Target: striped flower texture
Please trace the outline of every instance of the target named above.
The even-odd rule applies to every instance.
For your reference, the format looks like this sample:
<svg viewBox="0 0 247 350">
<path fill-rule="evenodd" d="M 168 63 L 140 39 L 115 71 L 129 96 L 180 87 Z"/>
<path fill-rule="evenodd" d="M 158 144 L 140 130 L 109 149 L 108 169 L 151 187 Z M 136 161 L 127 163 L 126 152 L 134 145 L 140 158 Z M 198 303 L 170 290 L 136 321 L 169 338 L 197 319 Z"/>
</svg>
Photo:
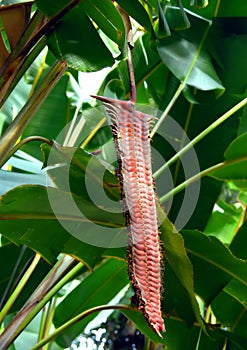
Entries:
<svg viewBox="0 0 247 350">
<path fill-rule="evenodd" d="M 133 102 L 116 100 L 94 95 L 94 97 L 104 102 L 107 111 L 111 118 L 112 124 L 112 128 L 119 165 L 118 173 L 121 185 L 122 197 L 128 231 L 128 270 L 135 294 L 133 301 L 143 313 L 146 320 L 153 330 L 162 338 L 160 331 L 165 331 L 164 321 L 161 315 L 161 307 L 162 273 L 161 269 L 162 263 L 162 257 L 158 226 L 158 222 L 156 204 L 156 197 L 152 175 L 150 138 L 149 135 L 150 127 L 150 123 L 153 117 L 135 110 L 135 106 Z"/>
</svg>

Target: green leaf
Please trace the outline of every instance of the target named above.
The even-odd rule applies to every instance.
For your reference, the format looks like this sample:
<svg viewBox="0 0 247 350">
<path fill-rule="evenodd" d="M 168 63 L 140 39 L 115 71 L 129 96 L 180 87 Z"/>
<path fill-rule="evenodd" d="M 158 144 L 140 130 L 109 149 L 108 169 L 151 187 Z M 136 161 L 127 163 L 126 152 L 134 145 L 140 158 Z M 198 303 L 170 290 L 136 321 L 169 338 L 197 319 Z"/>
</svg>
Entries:
<svg viewBox="0 0 247 350">
<path fill-rule="evenodd" d="M 165 12 L 166 18 L 168 22 L 171 31 L 172 30 L 174 31 L 179 30 L 185 30 L 189 28 L 190 28 L 191 25 L 185 10 L 184 9 L 181 5 L 181 2 L 179 2 L 179 7 L 175 7 L 167 6 Z"/>
<path fill-rule="evenodd" d="M 56 57 L 60 59 L 62 57 L 67 61 L 68 66 L 74 69 L 84 71 L 96 71 L 108 66 L 113 66 L 114 60 L 110 52 L 106 47 L 99 35 L 95 27 L 79 5 L 78 5 L 65 15 L 61 21 L 56 26 L 48 39 L 49 47 Z"/>
<path fill-rule="evenodd" d="M 224 289 L 224 293 L 225 292 L 236 300 L 241 304 L 247 309 L 247 302 L 246 298 L 247 292 L 247 287 L 237 280 L 235 279 L 234 279 L 228 283 Z"/>
<path fill-rule="evenodd" d="M 215 237 L 211 236 L 207 236 L 197 231 L 183 231 L 183 235 L 186 249 L 194 267 L 195 281 L 195 291 L 209 304 L 232 278 L 234 278 L 245 286 L 247 286 L 247 261 L 240 260 L 233 255 L 230 250 Z"/>
<path fill-rule="evenodd" d="M 204 232 L 209 235 L 213 235 L 226 244 L 230 244 L 235 235 L 239 228 L 239 226 L 242 220 L 243 211 L 242 207 L 237 208 L 233 205 L 231 205 L 223 201 L 219 201 L 217 204 L 217 208 L 212 214 L 208 221 L 206 226 Z"/>
<path fill-rule="evenodd" d="M 132 52 L 132 59 L 134 68 L 136 85 L 137 87 L 143 83 L 150 75 L 152 73 L 156 71 L 160 66 L 164 66 L 156 50 L 152 49 L 151 44 L 151 39 L 149 33 L 147 33 L 140 38 L 135 42 L 135 46 Z M 122 81 L 126 91 L 126 98 L 129 94 L 129 82 L 128 71 L 127 66 L 125 61 L 121 61 L 116 70 L 119 75 L 121 81 Z M 113 73 L 111 72 L 104 83 L 104 87 L 108 81 L 112 79 L 111 74 Z"/>
<path fill-rule="evenodd" d="M 246 248 L 247 240 L 247 222 L 245 221 L 238 231 L 233 240 L 230 246 L 230 248 L 234 255 L 241 259 L 243 259 L 247 260 L 247 252 Z"/>
<path fill-rule="evenodd" d="M 204 18 L 212 19 L 215 13 L 215 11 L 217 7 L 218 0 L 193 0 L 195 1 L 187 0 L 183 0 L 183 6 L 189 10 L 194 12 L 195 13 L 199 16 L 206 17 Z M 200 9 L 197 5 L 199 2 L 199 5 L 203 5 L 203 3 L 206 5 L 208 2 L 208 5 L 206 6 L 200 7 Z"/>
<path fill-rule="evenodd" d="M 51 2 L 48 0 L 35 0 L 35 2 L 39 10 L 48 16 L 50 16 L 50 17 L 58 13 L 59 12 L 68 5 L 74 1 L 70 0 L 60 0 L 55 2 Z"/>
<path fill-rule="evenodd" d="M 187 81 L 187 84 L 204 91 L 215 90 L 219 96 L 224 92 L 224 88 L 212 64 L 209 54 L 205 51 L 201 51 L 195 62 L 195 58 L 198 53 L 198 47 L 193 43 L 184 38 L 174 35 L 163 40 L 158 46 L 158 51 L 163 61 L 175 76 L 182 82 L 186 77 L 192 64 L 194 65 Z M 183 64 L 181 64 L 181 56 L 183 59 Z"/>
<path fill-rule="evenodd" d="M 46 188 L 41 186 L 30 185 L 28 186 L 22 186 L 10 191 L 0 198 L 1 233 L 8 239 L 16 244 L 23 244 L 38 252 L 50 263 L 54 263 L 59 253 L 67 250 L 66 243 L 68 242 L 71 248 L 71 236 L 67 230 L 60 223 L 57 219 L 51 206 Z M 60 208 L 56 215 L 67 222 L 71 223 L 73 230 L 73 220 L 76 220 L 78 225 L 80 221 L 84 221 L 86 232 L 87 223 L 84 217 L 76 218 L 72 208 L 69 209 L 67 204 L 71 194 L 60 191 L 54 188 L 49 188 L 50 195 L 54 195 L 53 200 L 56 198 Z M 99 258 L 103 249 L 94 247 L 83 242 L 84 237 L 78 244 L 73 251 L 70 250 L 71 255 L 77 256 L 78 250 L 80 254 L 79 258 L 84 261 L 88 266 L 92 266 L 95 262 L 95 256 Z M 81 202 L 82 207 L 86 208 L 93 213 L 94 209 L 89 209 L 89 204 L 82 199 L 77 197 Z M 82 223 L 81 234 L 84 232 Z M 71 195 L 75 198 L 77 195 Z"/>
<path fill-rule="evenodd" d="M 161 238 L 163 242 L 164 246 L 164 255 L 166 260 L 170 266 L 173 272 L 180 284 L 185 290 L 187 294 L 187 302 L 190 306 L 189 309 L 193 310 L 193 317 L 190 310 L 190 313 L 186 307 L 187 311 L 183 313 L 183 308 L 178 309 L 178 314 L 182 315 L 185 320 L 189 323 L 194 322 L 195 318 L 203 328 L 204 325 L 200 315 L 198 304 L 194 292 L 193 268 L 191 263 L 187 255 L 184 245 L 183 237 L 177 232 L 172 224 L 166 218 L 160 227 L 161 233 Z"/>
<path fill-rule="evenodd" d="M 243 188 L 247 188 L 247 153 L 246 148 L 247 136 L 247 132 L 238 137 L 230 144 L 225 153 L 225 159 L 226 159 L 224 167 L 211 173 L 210 175 L 218 179 L 223 180 L 233 180 L 238 187 Z"/>
<path fill-rule="evenodd" d="M 228 161 L 237 159 L 238 158 L 244 158 L 247 156 L 247 152 L 244 146 L 246 145 L 247 139 L 247 132 L 241 135 L 232 142 L 227 149 L 225 153 L 225 157 Z"/>
<path fill-rule="evenodd" d="M 49 139 L 56 139 L 58 134 L 63 131 L 68 118 L 69 101 L 65 94 L 68 82 L 68 76 L 67 74 L 60 79 L 60 80 L 42 104 L 31 121 L 27 126 L 22 135 L 22 139 L 31 135 L 41 135 Z M 39 159 L 41 159 L 40 144 L 36 142 L 32 142 L 27 144 L 23 146 L 23 150 Z M 63 136 L 64 138 L 64 131 Z"/>
<path fill-rule="evenodd" d="M 232 333 L 238 335 L 247 339 L 247 332 L 246 327 L 247 317 L 246 308 L 234 298 L 227 293 L 223 291 L 223 292 L 219 294 L 212 304 L 212 309 L 219 322 L 220 322 L 228 327 L 228 329 L 231 329 Z"/>
<path fill-rule="evenodd" d="M 110 0 L 97 0 L 95 1 L 90 0 L 86 1 L 82 1 L 79 7 L 83 8 L 86 13 L 99 27 L 109 38 L 119 45 L 121 51 L 125 52 L 126 46 L 126 39 L 125 28 L 122 17 L 119 12 Z"/>
<path fill-rule="evenodd" d="M 247 15 L 247 3 L 240 0 L 235 0 L 234 3 L 226 0 L 222 1 L 221 1 L 218 12 L 217 16 L 220 17 L 246 17 Z"/>
<path fill-rule="evenodd" d="M 69 294 L 65 298 L 57 307 L 54 316 L 54 323 L 57 328 L 65 322 L 83 311 L 87 310 L 90 308 L 109 303 L 117 293 L 129 283 L 126 262 L 114 259 L 108 259 L 89 275 Z M 63 347 L 71 346 L 70 345 L 73 339 L 77 336 L 82 333 L 88 322 L 94 318 L 97 314 L 92 314 L 68 329 L 67 331 L 57 338 L 57 343 Z"/>
<path fill-rule="evenodd" d="M 121 207 L 115 203 L 120 199 L 120 191 L 119 182 L 116 176 L 105 167 L 97 158 L 97 157 L 87 152 L 80 148 L 67 147 L 63 147 L 55 143 L 52 149 L 48 144 L 43 144 L 41 147 L 44 157 L 44 166 L 54 166 L 57 164 L 63 165 L 58 168 L 49 169 L 48 172 L 51 177 L 61 190 L 67 191 L 71 190 L 75 194 L 80 195 L 86 199 L 90 200 L 90 194 L 88 193 L 89 187 L 99 196 L 97 200 L 100 207 L 104 208 L 104 197 L 106 197 L 106 203 L 116 209 Z M 113 199 L 113 201 L 108 201 L 105 191 L 109 197 Z"/>
<path fill-rule="evenodd" d="M 157 38 L 163 38 L 168 36 L 171 35 L 170 29 L 163 11 L 159 2 L 158 0 L 158 13 L 159 15 L 157 20 L 155 24 L 154 23 L 154 28 Z"/>
<path fill-rule="evenodd" d="M 183 0 L 183 6 L 199 15 L 209 19 L 212 19 L 214 16 L 223 18 L 230 17 L 247 17 L 247 4 L 241 0 L 237 0 L 233 2 L 232 1 L 224 0 L 219 1 L 217 0 L 194 0 L 193 2 L 190 0 Z"/>
<path fill-rule="evenodd" d="M 146 10 L 138 0 L 134 0 L 126 2 L 125 0 L 118 0 L 118 4 L 132 17 L 147 30 L 150 31 L 152 30 L 152 26 L 150 18 Z"/>
</svg>

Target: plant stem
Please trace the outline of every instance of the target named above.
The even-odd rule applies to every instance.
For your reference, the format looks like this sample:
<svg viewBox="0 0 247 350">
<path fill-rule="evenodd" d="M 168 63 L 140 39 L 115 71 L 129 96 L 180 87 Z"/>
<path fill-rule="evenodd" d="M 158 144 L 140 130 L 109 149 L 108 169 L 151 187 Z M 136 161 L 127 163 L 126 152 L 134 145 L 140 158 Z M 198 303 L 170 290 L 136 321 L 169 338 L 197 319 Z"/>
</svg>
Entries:
<svg viewBox="0 0 247 350">
<path fill-rule="evenodd" d="M 246 105 L 247 103 L 247 97 L 241 101 L 234 106 L 214 122 L 197 136 L 178 152 L 166 163 L 159 169 L 153 174 L 154 179 L 155 179 L 159 176 L 173 163 L 185 153 L 195 145 L 206 136 L 218 126 L 228 119 L 230 117 L 240 109 Z"/>
<path fill-rule="evenodd" d="M 8 154 L 22 133 L 28 123 L 33 117 L 41 104 L 62 76 L 65 71 L 67 67 L 65 60 L 59 61 L 57 60 L 37 89 L 26 103 L 12 123 L 9 126 L 0 140 L 0 166 L 5 163 L 5 160 L 8 156 Z"/>
<path fill-rule="evenodd" d="M 79 272 L 82 266 L 82 263 L 78 263 L 71 270 L 71 267 L 75 264 L 75 259 L 71 257 L 67 256 L 62 256 L 60 259 L 33 293 L 26 303 L 7 327 L 0 337 L 0 341 L 3 349 L 7 349 L 8 347 L 31 321 L 43 307 L 57 292 L 66 283 Z M 70 269 L 67 273 L 68 269 Z"/>
<path fill-rule="evenodd" d="M 212 166 L 208 168 L 193 176 L 177 186 L 172 190 L 164 195 L 165 196 L 160 197 L 160 201 L 161 205 L 163 203 L 188 186 L 194 182 L 207 175 L 215 171 L 231 165 L 233 165 L 239 162 L 245 161 L 247 160 L 247 156 L 228 161 L 225 161 Z"/>
<path fill-rule="evenodd" d="M 17 57 L 15 62 L 7 67 L 6 70 L 0 80 L 0 106 L 1 108 L 13 90 L 28 68 L 43 49 L 46 44 L 46 38 L 44 37 L 39 40 L 39 41 L 28 54 L 24 57 Z"/>
<path fill-rule="evenodd" d="M 9 291 L 11 288 L 12 283 L 15 277 L 17 271 L 20 265 L 22 259 L 27 248 L 26 246 L 22 246 L 21 250 L 18 257 L 15 265 L 13 269 L 7 285 L 1 299 L 0 305 L 0 309 L 2 309 L 2 305 L 4 304 L 5 299 L 9 292 Z"/>
<path fill-rule="evenodd" d="M 166 117 L 181 93 L 186 85 L 189 77 L 193 69 L 202 49 L 206 40 L 209 30 L 211 26 L 211 22 L 209 22 L 209 24 L 204 33 L 196 53 L 191 63 L 187 73 L 184 79 L 179 86 L 177 90 L 169 103 L 165 110 L 162 114 L 158 121 L 154 126 L 152 131 L 151 131 L 150 135 L 151 139 L 158 130 L 160 126 Z"/>
<path fill-rule="evenodd" d="M 220 163 L 204 170 L 188 179 L 177 186 L 172 190 L 164 195 L 165 196 L 160 197 L 160 203 L 162 204 L 179 192 L 181 191 L 194 182 L 213 171 L 217 170 L 225 166 L 225 163 Z"/>
<path fill-rule="evenodd" d="M 31 264 L 24 275 L 19 282 L 17 286 L 2 309 L 0 313 L 0 323 L 2 322 L 4 318 L 7 314 L 10 309 L 13 305 L 15 301 L 25 286 L 34 270 L 36 267 L 41 257 L 37 252 Z"/>
<path fill-rule="evenodd" d="M 46 338 L 39 342 L 33 347 L 29 350 L 36 350 L 41 348 L 41 347 L 54 339 L 63 332 L 67 329 L 87 316 L 91 314 L 96 312 L 114 309 L 115 310 L 133 310 L 133 308 L 129 306 L 119 304 L 121 305 L 102 305 L 91 308 L 85 311 L 84 311 L 71 319 L 58 328 L 51 334 Z"/>
<path fill-rule="evenodd" d="M 22 146 L 30 142 L 37 141 L 44 143 L 46 143 L 52 147 L 54 143 L 53 141 L 41 136 L 31 136 L 23 139 L 14 146 L 5 158 L 5 163 L 13 156 L 15 152 L 19 150 Z M 0 169 L 3 165 L 0 161 Z"/>
</svg>

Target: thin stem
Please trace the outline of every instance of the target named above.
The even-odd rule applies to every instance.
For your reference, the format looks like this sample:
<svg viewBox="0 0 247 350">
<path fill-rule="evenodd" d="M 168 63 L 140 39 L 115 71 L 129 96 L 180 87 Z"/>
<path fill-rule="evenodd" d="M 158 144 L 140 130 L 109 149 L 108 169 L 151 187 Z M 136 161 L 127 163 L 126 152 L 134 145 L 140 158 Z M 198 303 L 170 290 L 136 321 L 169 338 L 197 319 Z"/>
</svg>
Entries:
<svg viewBox="0 0 247 350">
<path fill-rule="evenodd" d="M 122 17 L 125 27 L 126 32 L 127 50 L 127 57 L 128 73 L 129 77 L 130 93 L 130 101 L 134 103 L 135 105 L 136 101 L 136 91 L 135 78 L 133 65 L 132 61 L 131 50 L 133 47 L 133 41 L 132 28 L 130 20 L 128 13 L 119 6 L 118 7 L 119 11 Z"/>
<path fill-rule="evenodd" d="M 48 50 L 46 50 L 45 54 L 39 67 L 36 75 L 33 82 L 32 87 L 30 92 L 29 97 L 33 94 L 35 90 L 39 80 L 41 76 L 44 71 L 46 61 L 47 53 L 48 55 Z"/>
<path fill-rule="evenodd" d="M 158 121 L 154 126 L 152 131 L 150 134 L 151 138 L 153 137 L 155 133 L 156 133 L 171 109 L 186 85 L 189 77 L 193 69 L 202 49 L 206 40 L 209 30 L 211 26 L 211 22 L 209 22 L 209 24 L 205 31 L 197 51 L 193 59 L 186 75 L 184 79 L 179 86 L 173 97 L 164 111 Z"/>
<path fill-rule="evenodd" d="M 195 350 L 199 350 L 200 343 L 202 332 L 202 328 L 200 328 L 197 342 Z"/>
<path fill-rule="evenodd" d="M 8 294 L 11 287 L 13 281 L 15 277 L 17 270 L 20 265 L 22 259 L 27 248 L 26 246 L 22 246 L 21 250 L 18 257 L 15 265 L 11 273 L 11 274 L 10 278 L 6 287 L 3 295 L 2 296 L 0 304 L 0 309 L 2 309 L 2 306 L 4 302 L 6 297 Z"/>
<path fill-rule="evenodd" d="M 41 319 L 39 325 L 38 341 L 42 340 L 44 332 L 45 325 L 46 313 L 46 306 L 44 306 L 41 314 Z"/>
<path fill-rule="evenodd" d="M 9 126 L 0 140 L 0 166 L 5 163 L 5 160 L 14 145 L 22 133 L 28 123 L 33 117 L 41 104 L 62 76 L 67 68 L 66 61 L 56 61 L 55 63 L 41 83 L 37 89 L 29 99 L 19 113 L 15 119 Z"/>
<path fill-rule="evenodd" d="M 67 256 L 62 256 L 56 264 L 47 275 L 45 278 L 29 298 L 28 300 L 22 308 L 8 325 L 4 331 L 1 335 L 1 344 L 5 350 L 31 321 L 49 300 L 56 294 L 59 289 L 79 272 L 83 264 L 79 263 L 72 268 L 75 262 L 74 258 Z M 71 269 L 68 273 L 68 269 Z"/>
<path fill-rule="evenodd" d="M 84 265 L 80 262 L 73 268 L 51 288 L 48 292 L 34 309 L 30 312 L 25 320 L 25 327 L 33 318 L 54 295 L 69 281 L 70 281 L 72 277 L 78 273 L 83 266 Z"/>
<path fill-rule="evenodd" d="M 221 0 L 218 0 L 216 4 L 215 9 L 213 16 L 213 17 L 217 17 L 218 12 Z"/>
<path fill-rule="evenodd" d="M 220 163 L 208 168 L 193 176 L 177 186 L 172 190 L 164 195 L 165 196 L 160 197 L 160 203 L 162 204 L 168 200 L 170 198 L 181 191 L 194 182 L 198 180 L 204 176 L 209 174 L 211 172 L 219 169 L 225 166 L 225 163 Z"/>
<path fill-rule="evenodd" d="M 247 103 L 247 97 L 241 101 L 234 106 L 214 122 L 203 131 L 197 136 L 178 152 L 166 163 L 159 169 L 155 172 L 153 176 L 155 179 L 162 174 L 165 170 L 185 153 L 189 150 L 194 146 L 206 136 L 218 126 L 228 119 L 230 117 L 240 109 L 246 105 Z"/>
<path fill-rule="evenodd" d="M 44 338 L 48 336 L 50 328 L 51 328 L 52 322 L 53 317 L 55 310 L 57 299 L 55 296 L 49 303 L 48 309 L 45 315 L 45 323 L 44 321 L 43 328 L 42 337 L 39 338 L 39 342 L 40 341 Z M 48 348 L 49 344 L 45 344 L 47 345 L 43 347 L 42 350 L 46 350 Z"/>
<path fill-rule="evenodd" d="M 19 141 L 11 150 L 5 158 L 5 163 L 13 156 L 15 152 L 19 150 L 22 146 L 30 142 L 38 141 L 39 142 L 46 143 L 52 147 L 54 143 L 53 141 L 41 136 L 29 136 L 31 137 L 27 137 Z M 0 163 L 0 169 L 3 164 Z"/>
<path fill-rule="evenodd" d="M 11 65 L 9 65 L 4 73 L 5 75 L 1 77 L 0 82 L 0 106 L 1 108 L 13 90 L 28 68 L 43 49 L 46 44 L 46 37 L 42 37 L 39 41 L 29 53 L 25 56 L 16 58 L 16 61 Z"/>
<path fill-rule="evenodd" d="M 241 158 L 235 159 L 231 161 L 227 161 L 219 163 L 208 168 L 193 176 L 174 188 L 174 189 L 167 193 L 159 199 L 161 204 L 163 203 L 176 194 L 181 191 L 194 182 L 207 175 L 217 170 L 219 170 L 227 166 L 233 165 L 239 162 L 247 160 L 247 156 Z"/>
<path fill-rule="evenodd" d="M 83 149 L 84 149 L 89 142 L 101 127 L 102 127 L 106 120 L 106 117 L 103 117 L 98 123 L 92 131 L 91 131 L 87 137 L 83 142 L 80 147 Z"/>
<path fill-rule="evenodd" d="M 93 313 L 108 310 L 114 309 L 115 310 L 133 310 L 133 308 L 129 306 L 119 304 L 121 305 L 102 305 L 91 308 L 85 311 L 74 317 L 55 330 L 55 331 L 46 338 L 39 342 L 33 347 L 29 350 L 37 350 L 41 348 L 41 347 L 54 339 L 63 332 L 67 329 L 87 316 Z"/>
<path fill-rule="evenodd" d="M 38 264 L 41 257 L 39 254 L 36 254 L 31 264 L 24 275 L 19 282 L 17 286 L 8 300 L 4 306 L 0 313 L 0 323 L 1 323 L 14 303 L 21 292 L 25 286 L 34 270 Z"/>
<path fill-rule="evenodd" d="M 175 103 L 183 89 L 185 85 L 183 81 L 179 86 L 177 90 L 171 100 L 167 106 L 165 110 L 162 114 L 158 121 L 154 126 L 151 132 L 150 133 L 150 137 L 153 138 L 153 137 L 158 130 L 161 125 L 165 119 L 171 109 Z"/>
</svg>

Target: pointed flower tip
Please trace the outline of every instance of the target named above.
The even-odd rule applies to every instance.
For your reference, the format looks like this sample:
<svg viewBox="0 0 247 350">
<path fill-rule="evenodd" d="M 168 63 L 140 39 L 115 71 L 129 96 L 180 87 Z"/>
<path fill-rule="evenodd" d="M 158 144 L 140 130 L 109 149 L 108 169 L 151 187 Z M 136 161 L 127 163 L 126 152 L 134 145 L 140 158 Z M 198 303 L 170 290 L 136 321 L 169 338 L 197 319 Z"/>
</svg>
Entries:
<svg viewBox="0 0 247 350">
<path fill-rule="evenodd" d="M 116 100 L 102 96 L 94 95 L 89 95 L 92 97 L 103 102 L 106 102 L 111 103 L 116 101 Z"/>
</svg>

